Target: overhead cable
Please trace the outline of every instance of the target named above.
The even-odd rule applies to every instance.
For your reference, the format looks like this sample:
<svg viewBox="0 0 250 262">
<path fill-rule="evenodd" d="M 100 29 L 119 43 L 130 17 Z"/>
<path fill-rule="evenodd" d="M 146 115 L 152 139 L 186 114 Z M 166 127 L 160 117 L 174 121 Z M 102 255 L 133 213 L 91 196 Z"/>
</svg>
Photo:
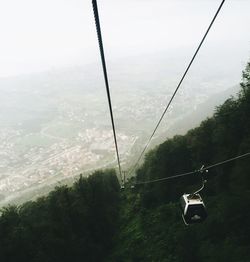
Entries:
<svg viewBox="0 0 250 262">
<path fill-rule="evenodd" d="M 107 96 L 108 100 L 110 114 L 113 132 L 114 140 L 116 151 L 117 161 L 118 163 L 120 178 L 122 182 L 122 176 L 120 160 L 118 146 L 116 133 L 114 120 L 112 107 L 111 98 L 109 87 L 109 84 L 107 70 L 106 66 L 105 55 L 103 45 L 101 30 L 100 22 L 99 17 L 98 8 L 96 0 L 92 0 L 92 4 L 94 13 L 96 27 L 98 39 L 99 46 L 102 64 L 104 76 L 105 83 Z"/>
<path fill-rule="evenodd" d="M 184 73 L 175 90 L 165 109 L 162 114 L 159 120 L 156 125 L 156 126 L 151 135 L 149 139 L 141 153 L 136 163 L 132 168 L 129 173 L 132 174 L 130 173 L 134 172 L 140 161 L 145 152 L 149 145 L 153 137 L 161 122 L 169 108 L 175 96 L 181 85 L 187 74 L 197 55 L 207 36 L 209 32 L 223 5 L 225 1 L 226 0 L 222 0 L 222 1 L 214 16 L 201 41 L 193 56 Z"/>
<path fill-rule="evenodd" d="M 250 156 L 250 152 L 243 154 L 229 159 L 206 166 L 207 167 L 202 166 L 202 169 L 200 169 L 189 172 L 184 173 L 171 176 L 157 179 L 154 180 L 142 181 L 141 182 L 139 181 L 133 184 L 135 185 L 146 184 L 158 182 L 164 181 L 181 177 L 187 176 L 211 169 L 225 164 L 242 158 L 248 157 Z"/>
<path fill-rule="evenodd" d="M 249 152 L 247 153 L 246 153 L 242 155 L 237 156 L 233 158 L 228 159 L 217 163 L 215 164 L 213 164 L 203 168 L 203 169 L 208 170 L 215 167 L 222 165 L 229 162 L 234 161 L 238 159 L 243 158 L 249 156 L 250 156 L 250 152 Z"/>
<path fill-rule="evenodd" d="M 134 185 L 138 185 L 143 184 L 153 183 L 157 182 L 164 181 L 177 178 L 186 176 L 197 173 L 198 172 L 200 171 L 197 170 L 195 171 L 193 171 L 179 174 L 172 176 L 162 178 L 151 180 L 139 182 L 134 183 Z"/>
</svg>

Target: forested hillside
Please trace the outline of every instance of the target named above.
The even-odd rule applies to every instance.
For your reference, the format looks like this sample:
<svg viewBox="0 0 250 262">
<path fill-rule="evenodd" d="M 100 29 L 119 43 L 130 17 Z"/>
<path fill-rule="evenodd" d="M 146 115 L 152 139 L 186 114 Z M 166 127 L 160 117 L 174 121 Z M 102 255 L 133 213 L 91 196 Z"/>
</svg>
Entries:
<svg viewBox="0 0 250 262">
<path fill-rule="evenodd" d="M 210 170 L 206 175 L 208 181 L 204 189 L 201 193 L 206 204 L 208 212 L 208 218 L 204 223 L 186 227 L 182 220 L 178 202 L 179 197 L 184 193 L 192 192 L 200 187 L 202 177 L 198 174 L 161 182 L 137 185 L 133 193 L 128 189 L 123 195 L 123 206 L 120 217 L 120 228 L 119 233 L 116 237 L 115 246 L 112 259 L 114 261 L 194 261 L 250 261 L 250 212 L 249 208 L 250 198 L 250 158 L 245 158 L 219 166 Z M 242 89 L 237 98 L 229 98 L 224 104 L 217 108 L 213 117 L 202 122 L 200 126 L 190 131 L 184 136 L 177 136 L 160 145 L 148 154 L 142 167 L 138 170 L 136 180 L 143 181 L 161 178 L 199 169 L 203 165 L 209 165 L 250 151 L 250 64 L 248 64 L 243 74 L 243 80 L 241 84 Z"/>
<path fill-rule="evenodd" d="M 119 206 L 119 193 L 120 187 L 114 172 L 112 171 L 100 172 L 98 171 L 88 178 L 81 178 L 70 188 L 63 186 L 57 188 L 46 197 L 41 198 L 34 202 L 28 202 L 19 207 L 12 206 L 3 209 L 0 221 L 0 261 L 5 262 L 22 262 L 34 261 L 44 262 L 49 261 L 53 262 L 74 261 L 102 261 L 111 249 L 112 238 L 118 227 L 117 223 Z"/>
<path fill-rule="evenodd" d="M 250 262 L 250 158 L 240 159 L 211 169 L 206 174 L 207 184 L 201 194 L 206 204 L 208 212 L 208 218 L 204 223 L 190 226 L 185 226 L 182 220 L 178 202 L 180 197 L 184 192 L 188 193 L 200 187 L 201 177 L 197 174 L 160 182 L 138 185 L 134 189 L 129 188 L 137 181 L 144 181 L 166 177 L 198 169 L 203 165 L 213 164 L 250 151 L 250 62 L 244 71 L 241 85 L 242 89 L 236 98 L 230 98 L 222 105 L 216 109 L 214 116 L 202 122 L 200 126 L 190 131 L 185 136 L 176 136 L 160 145 L 146 155 L 144 163 L 137 172 L 136 177 L 127 182 L 125 189 L 121 191 L 114 170 L 98 171 L 88 178 L 80 178 L 72 187 L 62 186 L 57 188 L 48 195 L 33 202 L 28 202 L 18 207 L 10 206 L 3 209 L 0 219 L 0 261 L 8 262 L 17 261 L 33 262 L 93 261 L 167 261 L 172 262 L 205 261 L 209 262 L 222 261 Z"/>
</svg>

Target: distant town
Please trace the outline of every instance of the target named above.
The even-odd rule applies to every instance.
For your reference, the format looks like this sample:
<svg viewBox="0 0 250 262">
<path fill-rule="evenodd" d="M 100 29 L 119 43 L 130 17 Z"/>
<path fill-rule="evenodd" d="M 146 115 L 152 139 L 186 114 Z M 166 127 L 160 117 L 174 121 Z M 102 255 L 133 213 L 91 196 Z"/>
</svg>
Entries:
<svg viewBox="0 0 250 262">
<path fill-rule="evenodd" d="M 87 176 L 96 169 L 117 167 L 114 142 L 105 92 L 102 79 L 94 79 L 92 71 L 83 75 L 81 70 L 74 70 L 67 72 L 42 73 L 37 75 L 4 79 L 0 79 L 1 90 L 0 121 L 0 206 L 10 203 L 14 203 L 27 193 L 30 195 L 22 200 L 28 200 L 47 192 L 44 188 L 57 185 L 61 181 L 66 181 L 81 174 Z M 142 77 L 120 76 L 129 80 L 125 83 L 115 79 L 112 84 L 119 87 L 113 90 L 113 107 L 117 132 L 118 145 L 123 169 L 129 168 L 137 158 L 163 111 L 176 83 L 173 76 L 167 81 L 160 81 L 156 76 L 147 80 L 142 71 Z M 196 77 L 192 82 L 187 82 L 169 109 L 166 118 L 162 123 L 155 137 L 155 141 L 159 143 L 168 137 L 194 126 L 212 112 L 216 102 L 208 102 L 212 109 L 203 106 L 209 98 L 225 85 L 223 81 L 213 85 Z M 163 70 L 159 74 L 163 76 Z M 202 105 L 203 110 L 199 110 Z M 197 114 L 194 119 L 193 114 Z M 34 193 L 39 189 L 39 193 Z"/>
</svg>

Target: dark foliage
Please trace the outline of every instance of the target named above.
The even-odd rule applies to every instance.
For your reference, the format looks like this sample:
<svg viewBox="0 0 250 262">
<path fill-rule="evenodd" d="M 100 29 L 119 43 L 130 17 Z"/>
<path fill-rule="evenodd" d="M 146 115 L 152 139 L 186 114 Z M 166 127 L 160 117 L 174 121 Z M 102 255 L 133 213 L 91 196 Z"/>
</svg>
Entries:
<svg viewBox="0 0 250 262">
<path fill-rule="evenodd" d="M 250 261 L 250 212 L 249 208 L 250 200 L 250 158 L 244 158 L 210 170 L 207 176 L 208 182 L 202 194 L 207 207 L 209 216 L 204 223 L 186 227 L 183 223 L 178 204 L 179 197 L 185 192 L 187 193 L 199 188 L 202 179 L 199 174 L 158 183 L 139 185 L 134 192 L 128 189 L 125 193 L 126 207 L 122 209 L 121 218 L 121 229 L 116 237 L 116 244 L 110 260 L 115 261 L 181 261 L 185 262 L 202 261 L 210 262 L 223 261 Z M 250 151 L 250 63 L 243 73 L 242 89 L 237 98 L 230 98 L 224 104 L 217 108 L 213 117 L 202 122 L 200 126 L 190 131 L 184 136 L 177 136 L 160 145 L 146 156 L 144 165 L 137 172 L 137 181 L 143 181 L 161 178 L 198 169 L 203 165 L 209 165 Z"/>
<path fill-rule="evenodd" d="M 113 171 L 102 172 L 98 171 L 86 179 L 81 177 L 72 188 L 65 186 L 58 187 L 46 197 L 41 198 L 34 202 L 28 202 L 17 208 L 12 206 L 4 208 L 0 219 L 0 261 L 9 262 L 44 262 L 49 261 L 53 262 L 80 261 L 101 261 L 109 252 L 112 245 L 112 238 L 116 231 L 119 206 L 119 184 L 115 174 Z"/>
</svg>

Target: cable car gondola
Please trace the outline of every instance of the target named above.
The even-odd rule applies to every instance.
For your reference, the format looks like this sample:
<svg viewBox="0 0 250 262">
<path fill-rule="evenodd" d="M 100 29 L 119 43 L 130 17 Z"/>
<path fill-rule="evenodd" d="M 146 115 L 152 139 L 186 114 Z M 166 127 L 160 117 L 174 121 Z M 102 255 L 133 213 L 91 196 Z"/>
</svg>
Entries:
<svg viewBox="0 0 250 262">
<path fill-rule="evenodd" d="M 207 217 L 207 213 L 205 205 L 199 193 L 201 191 L 202 191 L 205 185 L 206 181 L 203 176 L 203 171 L 208 172 L 208 170 L 204 170 L 204 165 L 200 168 L 199 173 L 201 174 L 202 178 L 202 187 L 195 192 L 190 194 L 185 194 L 180 198 L 180 202 L 182 210 L 182 216 L 183 220 L 186 225 L 203 222 L 206 218 Z"/>
<path fill-rule="evenodd" d="M 182 210 L 182 216 L 183 220 L 186 225 L 197 223 L 201 223 L 202 222 L 206 219 L 207 215 L 206 208 L 204 203 L 201 197 L 198 193 L 193 193 L 195 194 L 184 194 L 180 199 Z"/>
</svg>

